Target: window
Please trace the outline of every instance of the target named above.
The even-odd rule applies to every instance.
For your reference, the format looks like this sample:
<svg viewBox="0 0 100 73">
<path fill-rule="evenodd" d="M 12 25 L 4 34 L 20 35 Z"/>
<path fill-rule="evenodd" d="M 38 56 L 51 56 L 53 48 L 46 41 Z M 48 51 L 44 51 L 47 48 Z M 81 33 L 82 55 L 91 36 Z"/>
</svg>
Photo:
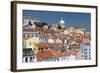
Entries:
<svg viewBox="0 0 100 73">
<path fill-rule="evenodd" d="M 91 60 L 90 56 L 89 59 L 90 60 Z"/>
<path fill-rule="evenodd" d="M 41 50 L 39 47 L 39 52 Z"/>
<path fill-rule="evenodd" d="M 32 33 L 31 36 L 33 37 Z"/>
<path fill-rule="evenodd" d="M 34 59 L 35 59 L 34 55 L 33 58 Z"/>
<path fill-rule="evenodd" d="M 48 59 L 48 58 L 49 57 L 45 58 Z"/>
<path fill-rule="evenodd" d="M 25 34 L 22 36 L 25 37 Z"/>
<path fill-rule="evenodd" d="M 53 60 L 56 61 L 56 59 Z"/>
<path fill-rule="evenodd" d="M 25 55 L 27 55 L 27 52 L 24 52 Z"/>
<path fill-rule="evenodd" d="M 29 34 L 27 34 L 27 37 L 29 37 Z"/>
<path fill-rule="evenodd" d="M 34 37 L 34 34 L 31 36 Z"/>
<path fill-rule="evenodd" d="M 91 54 L 90 50 L 89 53 L 90 54 Z"/>
<path fill-rule="evenodd" d="M 87 52 L 83 53 L 86 54 L 87 54 Z"/>
<path fill-rule="evenodd" d="M 25 61 L 26 62 L 28 62 L 28 58 L 26 56 Z"/>
<path fill-rule="evenodd" d="M 32 62 L 32 57 L 30 57 L 30 62 Z"/>
<path fill-rule="evenodd" d="M 43 51 L 43 48 L 40 49 Z"/>
<path fill-rule="evenodd" d="M 30 41 L 29 45 L 31 46 L 32 44 Z"/>
<path fill-rule="evenodd" d="M 25 52 L 23 52 L 23 55 L 25 55 Z"/>
<path fill-rule="evenodd" d="M 87 51 L 87 49 L 84 49 L 84 51 Z"/>
<path fill-rule="evenodd" d="M 83 56 L 86 58 L 87 58 L 87 55 Z"/>
<path fill-rule="evenodd" d="M 37 33 L 36 36 L 37 37 L 38 37 Z"/>
<path fill-rule="evenodd" d="M 59 61 L 59 58 L 56 60 Z"/>
</svg>

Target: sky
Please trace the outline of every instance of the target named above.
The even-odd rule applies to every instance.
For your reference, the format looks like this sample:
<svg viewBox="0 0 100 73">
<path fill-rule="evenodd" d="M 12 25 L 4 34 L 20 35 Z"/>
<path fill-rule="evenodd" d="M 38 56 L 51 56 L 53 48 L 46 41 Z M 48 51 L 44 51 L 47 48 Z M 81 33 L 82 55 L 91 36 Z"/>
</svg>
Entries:
<svg viewBox="0 0 100 73">
<path fill-rule="evenodd" d="M 85 31 L 91 31 L 91 14 L 89 13 L 84 13 L 80 12 L 82 13 L 77 12 L 79 13 L 75 12 L 65 12 L 51 11 L 44 11 L 30 10 L 23 10 L 23 16 L 30 16 L 34 17 L 39 18 L 41 22 L 46 22 L 49 24 L 47 25 L 55 24 L 59 24 L 59 23 L 61 19 L 62 16 L 63 18 L 63 19 L 65 22 L 65 26 L 68 27 L 72 26 L 83 27 L 87 30 Z"/>
</svg>

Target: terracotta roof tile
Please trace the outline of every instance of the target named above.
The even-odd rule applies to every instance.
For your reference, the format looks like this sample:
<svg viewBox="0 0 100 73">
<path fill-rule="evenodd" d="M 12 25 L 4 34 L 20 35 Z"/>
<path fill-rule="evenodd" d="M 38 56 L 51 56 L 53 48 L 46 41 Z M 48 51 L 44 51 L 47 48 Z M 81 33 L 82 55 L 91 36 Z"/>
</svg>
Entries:
<svg viewBox="0 0 100 73">
<path fill-rule="evenodd" d="M 48 48 L 48 44 L 46 43 L 41 43 L 37 44 L 38 49 L 39 48 L 44 48 L 42 49 L 47 48 Z"/>
<path fill-rule="evenodd" d="M 48 59 L 56 58 L 64 55 L 60 52 L 53 50 L 48 50 L 43 52 L 38 52 L 36 55 L 38 61 L 42 61 Z"/>
</svg>

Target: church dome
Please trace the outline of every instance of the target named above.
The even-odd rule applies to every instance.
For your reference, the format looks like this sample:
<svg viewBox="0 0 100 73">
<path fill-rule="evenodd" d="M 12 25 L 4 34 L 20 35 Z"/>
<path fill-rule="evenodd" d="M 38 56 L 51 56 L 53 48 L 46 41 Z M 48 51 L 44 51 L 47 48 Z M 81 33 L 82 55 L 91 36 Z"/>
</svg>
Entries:
<svg viewBox="0 0 100 73">
<path fill-rule="evenodd" d="M 65 23 L 63 19 L 63 17 L 61 17 L 60 24 L 65 24 Z"/>
</svg>

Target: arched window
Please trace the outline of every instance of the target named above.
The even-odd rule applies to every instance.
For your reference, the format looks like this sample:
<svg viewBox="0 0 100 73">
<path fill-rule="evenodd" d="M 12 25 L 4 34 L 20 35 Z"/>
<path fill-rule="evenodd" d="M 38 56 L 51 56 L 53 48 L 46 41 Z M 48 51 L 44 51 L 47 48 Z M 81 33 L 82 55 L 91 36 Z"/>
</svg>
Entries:
<svg viewBox="0 0 100 73">
<path fill-rule="evenodd" d="M 30 57 L 30 62 L 32 62 L 32 57 Z"/>
<path fill-rule="evenodd" d="M 28 62 L 28 58 L 26 56 L 25 61 L 26 62 Z"/>
</svg>

